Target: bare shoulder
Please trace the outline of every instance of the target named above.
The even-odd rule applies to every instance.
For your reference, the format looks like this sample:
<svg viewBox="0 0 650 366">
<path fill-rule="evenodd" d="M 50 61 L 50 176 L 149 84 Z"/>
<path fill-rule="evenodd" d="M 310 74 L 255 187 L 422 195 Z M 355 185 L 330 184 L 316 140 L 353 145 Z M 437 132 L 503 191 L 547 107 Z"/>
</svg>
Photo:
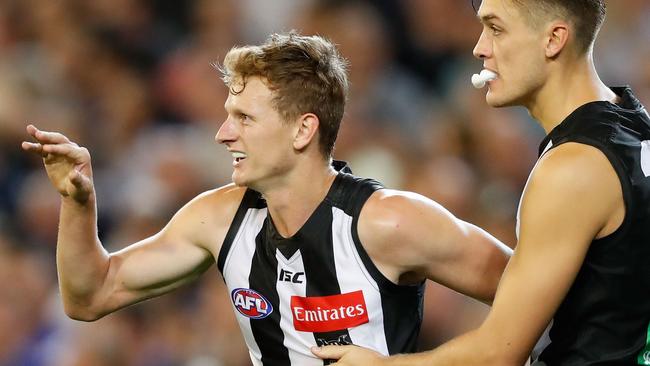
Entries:
<svg viewBox="0 0 650 366">
<path fill-rule="evenodd" d="M 207 215 L 212 215 L 218 218 L 232 211 L 236 211 L 246 191 L 246 188 L 237 186 L 231 183 L 227 185 L 201 193 L 188 203 L 188 208 L 201 212 Z"/>
<path fill-rule="evenodd" d="M 444 207 L 429 198 L 413 192 L 385 189 L 376 192 L 370 197 L 362 209 L 359 221 L 360 229 L 366 229 L 378 236 L 386 238 L 400 237 L 423 221 L 435 225 L 438 220 L 445 221 L 452 219 L 453 217 Z"/>
<path fill-rule="evenodd" d="M 615 173 L 611 164 L 603 152 L 595 147 L 584 144 L 572 142 L 567 142 L 552 149 L 542 157 L 536 168 L 534 173 L 539 175 L 543 173 L 546 177 L 556 177 L 557 179 L 568 178 L 578 179 L 576 183 L 582 182 L 579 175 L 569 173 L 578 173 L 582 175 L 586 178 L 591 178 L 595 175 L 606 175 L 610 173 Z"/>
<path fill-rule="evenodd" d="M 165 230 L 171 232 L 175 235 L 179 234 L 193 239 L 192 241 L 198 243 L 214 254 L 218 252 L 244 195 L 246 188 L 231 184 L 204 192 L 200 194 L 190 201 L 175 214 Z"/>
<path fill-rule="evenodd" d="M 570 142 L 561 145 L 551 150 L 542 157 L 531 174 L 530 188 L 552 192 L 557 195 L 563 195 L 583 197 L 592 196 L 600 200 L 607 199 L 615 200 L 621 198 L 621 187 L 617 174 L 610 162 L 603 152 L 593 146 Z"/>
<path fill-rule="evenodd" d="M 559 219 L 565 218 L 574 221 L 580 219 L 585 221 L 580 227 L 587 228 L 598 237 L 611 233 L 621 224 L 625 213 L 621 183 L 613 166 L 603 152 L 596 148 L 588 145 L 577 143 L 565 143 L 551 150 L 542 157 L 531 174 L 530 182 L 525 190 L 522 202 L 522 216 L 538 218 L 531 222 L 545 221 L 538 217 L 541 212 L 553 212 L 552 217 Z M 530 220 L 521 219 L 522 223 Z"/>
<path fill-rule="evenodd" d="M 455 217 L 440 205 L 434 201 L 423 196 L 412 192 L 385 189 L 375 192 L 368 200 L 364 206 L 359 217 L 358 228 L 359 238 L 369 255 L 387 277 L 395 281 L 403 274 L 413 271 L 417 271 L 430 256 L 430 251 L 436 247 L 435 243 L 444 240 L 444 236 L 452 232 L 452 226 L 458 222 Z"/>
</svg>

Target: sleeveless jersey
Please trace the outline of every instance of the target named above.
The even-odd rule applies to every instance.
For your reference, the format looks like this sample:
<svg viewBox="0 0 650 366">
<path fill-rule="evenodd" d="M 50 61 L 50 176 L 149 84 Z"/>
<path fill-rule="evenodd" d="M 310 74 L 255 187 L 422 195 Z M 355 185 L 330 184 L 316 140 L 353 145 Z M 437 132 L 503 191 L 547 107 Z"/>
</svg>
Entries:
<svg viewBox="0 0 650 366">
<path fill-rule="evenodd" d="M 357 223 L 360 211 L 371 194 L 382 187 L 375 180 L 355 178 L 343 163 L 335 162 L 334 166 L 339 172 L 326 196 L 300 230 L 290 238 L 284 238 L 279 235 L 268 212 L 265 201 L 258 192 L 248 189 L 245 194 L 224 241 L 217 263 L 228 288 L 234 313 L 242 331 L 254 365 L 322 365 L 330 363 L 314 357 L 309 347 L 333 344 L 343 345 L 353 344 L 373 349 L 384 355 L 414 351 L 422 319 L 423 285 L 411 286 L 396 285 L 382 275 L 373 263 L 364 249 L 357 233 Z"/>
<path fill-rule="evenodd" d="M 611 88 L 620 98 L 621 102 L 617 104 L 601 101 L 585 104 L 573 112 L 542 141 L 539 155 L 564 143 L 573 142 L 592 146 L 600 150 L 607 158 L 617 174 L 621 184 L 625 208 L 625 217 L 620 227 L 612 235 L 592 241 L 576 279 L 556 313 L 549 334 L 551 342 L 543 351 L 539 359 L 550 366 L 623 365 L 650 365 L 650 123 L 650 119 L 645 109 L 628 88 Z"/>
</svg>

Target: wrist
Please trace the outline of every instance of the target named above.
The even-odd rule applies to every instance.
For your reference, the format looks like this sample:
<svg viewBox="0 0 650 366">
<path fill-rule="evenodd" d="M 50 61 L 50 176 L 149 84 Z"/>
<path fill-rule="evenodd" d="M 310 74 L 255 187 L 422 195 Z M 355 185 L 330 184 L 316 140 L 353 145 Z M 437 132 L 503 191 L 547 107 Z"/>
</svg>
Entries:
<svg viewBox="0 0 650 366">
<path fill-rule="evenodd" d="M 84 197 L 73 197 L 69 195 L 67 196 L 61 196 L 61 202 L 62 206 L 65 206 L 72 209 L 83 210 L 94 209 L 96 202 L 96 198 L 94 192 L 88 194 Z"/>
</svg>

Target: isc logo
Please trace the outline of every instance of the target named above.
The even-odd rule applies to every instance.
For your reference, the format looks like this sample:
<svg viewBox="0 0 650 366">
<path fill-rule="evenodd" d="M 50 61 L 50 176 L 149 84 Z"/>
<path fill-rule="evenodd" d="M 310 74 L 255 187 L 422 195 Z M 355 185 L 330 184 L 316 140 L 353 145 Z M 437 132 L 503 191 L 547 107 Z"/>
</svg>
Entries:
<svg viewBox="0 0 650 366">
<path fill-rule="evenodd" d="M 270 302 L 262 295 L 254 290 L 243 288 L 237 288 L 232 291 L 231 296 L 234 305 L 238 312 L 247 317 L 253 319 L 261 319 L 266 317 L 272 313 L 273 308 Z"/>
<path fill-rule="evenodd" d="M 303 272 L 295 272 L 295 273 L 287 270 L 281 269 L 280 273 L 278 277 L 279 281 L 296 283 L 297 284 L 302 284 L 303 282 L 302 277 L 304 277 L 305 273 Z"/>
</svg>

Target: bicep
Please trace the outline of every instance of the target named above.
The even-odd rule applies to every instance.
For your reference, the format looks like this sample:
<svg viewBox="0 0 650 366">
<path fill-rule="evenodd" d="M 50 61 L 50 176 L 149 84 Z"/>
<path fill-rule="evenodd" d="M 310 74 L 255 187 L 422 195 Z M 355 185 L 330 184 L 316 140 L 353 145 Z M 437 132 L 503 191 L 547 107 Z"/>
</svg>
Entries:
<svg viewBox="0 0 650 366">
<path fill-rule="evenodd" d="M 110 282 L 115 284 L 125 295 L 133 297 L 129 302 L 136 301 L 164 293 L 180 286 L 195 278 L 207 269 L 214 260 L 210 252 L 185 236 L 169 234 L 163 231 L 149 238 L 143 240 L 111 255 L 110 259 L 111 263 L 109 276 L 114 276 L 114 280 Z"/>
<path fill-rule="evenodd" d="M 500 278 L 511 254 L 512 250 L 481 228 L 458 219 L 446 212 L 434 212 L 435 218 L 430 218 L 430 225 L 421 225 L 426 231 L 420 238 L 428 237 L 430 240 L 415 242 L 421 249 L 423 262 L 422 267 L 428 278 L 464 294 L 487 303 L 492 301 Z"/>
<path fill-rule="evenodd" d="M 103 287 L 96 302 L 109 312 L 139 301 L 166 293 L 195 279 L 213 264 L 215 254 L 219 251 L 229 225 L 241 199 L 242 192 L 229 190 L 225 189 L 201 195 L 181 209 L 159 233 L 131 245 L 110 255 L 108 268 Z"/>
<path fill-rule="evenodd" d="M 133 244 L 109 255 L 109 264 L 101 290 L 97 292 L 93 301 L 99 314 L 105 314 L 152 297 L 161 295 L 192 281 L 207 269 L 213 261 L 210 252 L 198 246 L 183 236 L 171 235 L 165 232 L 167 228 L 157 234 Z"/>
<path fill-rule="evenodd" d="M 359 229 L 363 242 L 365 237 L 371 249 L 376 246 L 373 258 L 377 258 L 389 268 L 394 268 L 395 277 L 407 274 L 410 278 L 428 278 L 467 295 L 484 300 L 491 300 L 499 278 L 507 261 L 510 249 L 479 228 L 459 220 L 437 203 L 417 194 L 393 191 L 384 194 L 381 198 L 377 199 L 365 215 L 369 224 Z M 360 224 L 364 218 L 363 211 Z"/>
</svg>

